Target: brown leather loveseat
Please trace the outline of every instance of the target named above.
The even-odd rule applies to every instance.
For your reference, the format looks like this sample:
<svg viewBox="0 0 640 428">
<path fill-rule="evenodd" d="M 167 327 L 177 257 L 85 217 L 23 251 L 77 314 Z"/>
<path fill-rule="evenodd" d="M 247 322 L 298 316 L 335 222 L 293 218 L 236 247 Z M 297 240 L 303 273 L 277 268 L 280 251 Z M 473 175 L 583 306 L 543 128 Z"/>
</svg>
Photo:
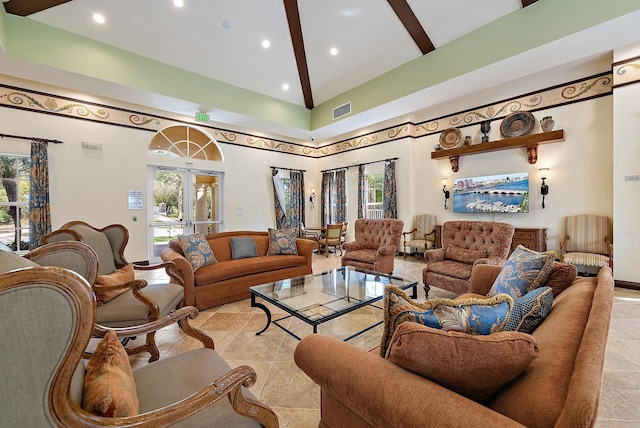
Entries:
<svg viewBox="0 0 640 428">
<path fill-rule="evenodd" d="M 250 297 L 249 287 L 284 279 L 306 275 L 312 273 L 312 253 L 318 244 L 312 240 L 296 239 L 298 255 L 267 255 L 269 244 L 269 232 L 253 231 L 233 231 L 204 235 L 218 262 L 200 267 L 195 272 L 191 264 L 186 258 L 177 240 L 169 241 L 169 247 L 161 252 L 162 261 L 174 261 L 174 266 L 166 269 L 168 274 L 183 285 L 186 305 L 196 307 L 200 310 Z M 258 257 L 232 259 L 231 238 L 254 238 Z"/>
</svg>

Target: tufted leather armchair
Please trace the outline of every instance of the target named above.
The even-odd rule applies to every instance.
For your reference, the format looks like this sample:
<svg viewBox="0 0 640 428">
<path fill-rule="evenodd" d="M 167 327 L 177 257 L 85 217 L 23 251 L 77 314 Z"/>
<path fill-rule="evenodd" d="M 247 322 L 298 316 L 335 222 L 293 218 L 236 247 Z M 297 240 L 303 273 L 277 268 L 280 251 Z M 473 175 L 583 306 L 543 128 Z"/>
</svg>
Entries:
<svg viewBox="0 0 640 428">
<path fill-rule="evenodd" d="M 441 237 L 442 243 L 442 248 L 427 250 L 424 255 L 427 264 L 423 271 L 424 291 L 428 295 L 431 285 L 440 288 L 459 294 L 470 292 L 470 285 L 474 266 L 479 264 L 502 265 L 509 254 L 515 229 L 513 225 L 499 222 L 469 221 L 450 221 L 443 224 Z"/>
<path fill-rule="evenodd" d="M 344 243 L 343 248 L 345 252 L 341 260 L 341 266 L 353 266 L 359 268 L 371 270 L 387 274 L 393 272 L 394 266 L 394 258 L 398 248 L 402 234 L 402 230 L 404 225 L 403 221 L 394 219 L 359 219 L 354 222 L 355 241 Z"/>
</svg>

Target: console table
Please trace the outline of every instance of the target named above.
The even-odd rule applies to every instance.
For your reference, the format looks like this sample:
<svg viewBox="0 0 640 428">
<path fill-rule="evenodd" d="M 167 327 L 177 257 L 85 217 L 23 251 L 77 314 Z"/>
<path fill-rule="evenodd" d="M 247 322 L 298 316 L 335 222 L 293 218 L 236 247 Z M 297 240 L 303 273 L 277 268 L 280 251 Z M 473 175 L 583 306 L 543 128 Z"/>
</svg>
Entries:
<svg viewBox="0 0 640 428">
<path fill-rule="evenodd" d="M 547 228 L 516 228 L 515 230 L 510 253 L 519 245 L 522 245 L 534 251 L 543 252 L 547 250 Z M 436 248 L 441 248 L 441 225 L 437 225 L 435 237 L 436 243 Z"/>
</svg>

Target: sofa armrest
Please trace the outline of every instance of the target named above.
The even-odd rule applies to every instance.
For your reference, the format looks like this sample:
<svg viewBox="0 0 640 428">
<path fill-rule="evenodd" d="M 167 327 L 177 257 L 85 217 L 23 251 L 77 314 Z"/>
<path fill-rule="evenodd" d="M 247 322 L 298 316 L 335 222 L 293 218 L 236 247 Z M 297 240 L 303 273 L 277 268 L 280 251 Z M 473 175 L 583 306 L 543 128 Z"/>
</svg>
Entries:
<svg viewBox="0 0 640 428">
<path fill-rule="evenodd" d="M 166 248 L 160 252 L 161 259 L 165 262 L 172 262 L 172 265 L 165 267 L 167 273 L 171 279 L 171 282 L 182 285 L 184 290 L 185 306 L 195 306 L 195 273 L 191 264 L 184 256 L 171 248 Z"/>
<path fill-rule="evenodd" d="M 294 358 L 297 365 L 326 393 L 330 395 L 372 426 L 381 427 L 415 427 L 419 426 L 458 427 L 498 426 L 502 427 L 523 426 L 502 415 L 489 409 L 482 405 L 402 368 L 382 358 L 378 354 L 365 351 L 355 346 L 329 336 L 314 334 L 305 337 L 295 349 Z"/>
<path fill-rule="evenodd" d="M 480 264 L 478 265 L 474 265 L 470 279 L 469 292 L 482 295 L 486 295 L 491 288 L 495 280 L 498 276 L 501 270 L 501 266 L 498 266 L 486 264 Z"/>
<path fill-rule="evenodd" d="M 445 254 L 445 249 L 443 248 L 440 248 L 436 249 L 426 250 L 424 254 L 424 257 L 428 265 L 429 262 L 430 263 L 444 260 Z"/>
<path fill-rule="evenodd" d="M 296 238 L 296 242 L 298 254 L 307 257 L 312 257 L 313 251 L 318 248 L 318 242 L 308 239 L 304 239 Z"/>
</svg>

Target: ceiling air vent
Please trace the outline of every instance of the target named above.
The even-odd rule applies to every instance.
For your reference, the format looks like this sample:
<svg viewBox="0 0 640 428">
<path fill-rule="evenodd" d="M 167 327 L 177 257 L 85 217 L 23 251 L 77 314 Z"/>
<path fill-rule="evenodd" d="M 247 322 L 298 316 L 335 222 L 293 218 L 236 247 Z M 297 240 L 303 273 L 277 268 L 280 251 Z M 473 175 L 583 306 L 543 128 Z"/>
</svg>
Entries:
<svg viewBox="0 0 640 428">
<path fill-rule="evenodd" d="M 345 115 L 347 115 L 351 113 L 351 102 L 347 103 L 333 109 L 333 118 L 334 120 L 339 118 Z"/>
</svg>

